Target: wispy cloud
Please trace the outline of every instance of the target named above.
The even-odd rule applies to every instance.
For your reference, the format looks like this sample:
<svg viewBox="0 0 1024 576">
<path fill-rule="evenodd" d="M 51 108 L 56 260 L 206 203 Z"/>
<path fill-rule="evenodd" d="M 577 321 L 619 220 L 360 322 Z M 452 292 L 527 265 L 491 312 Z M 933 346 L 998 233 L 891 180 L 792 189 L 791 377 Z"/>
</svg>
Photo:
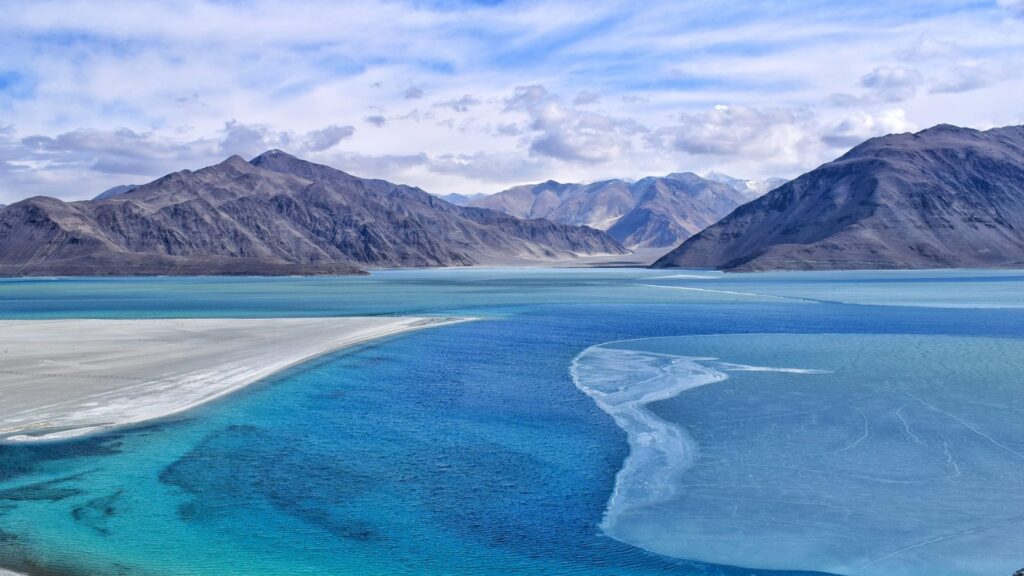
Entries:
<svg viewBox="0 0 1024 576">
<path fill-rule="evenodd" d="M 945 122 L 984 127 L 1024 121 L 1018 95 L 1024 92 L 1024 9 L 1020 0 L 999 0 L 988 5 L 966 0 L 936 0 L 873 4 L 818 0 L 808 3 L 656 2 L 639 5 L 621 0 L 594 0 L 585 9 L 567 0 L 494 3 L 314 0 L 297 4 L 280 0 L 170 2 L 113 0 L 97 11 L 94 3 L 77 0 L 1 1 L 0 38 L 0 183 L 0 204 L 36 193 L 84 199 L 114 184 L 145 181 L 170 171 L 213 163 L 234 152 L 247 156 L 275 146 L 358 173 L 412 183 L 437 192 L 486 192 L 539 177 L 574 180 L 715 169 L 746 177 L 793 176 L 835 156 L 861 138 Z"/>
<path fill-rule="evenodd" d="M 480 100 L 472 95 L 466 94 L 459 98 L 455 98 L 435 103 L 433 106 L 447 108 L 457 112 L 467 112 L 472 108 L 482 103 Z"/>
<path fill-rule="evenodd" d="M 1010 15 L 1020 18 L 1024 18 L 1024 1 L 1020 0 L 997 0 L 998 5 L 1006 9 Z"/>
<path fill-rule="evenodd" d="M 505 101 L 506 111 L 525 113 L 528 118 L 527 131 L 531 134 L 525 138 L 530 154 L 549 157 L 561 160 L 597 163 L 621 157 L 632 145 L 632 136 L 648 130 L 632 120 L 582 110 L 563 104 L 559 97 L 540 85 L 516 87 L 513 96 Z"/>
<path fill-rule="evenodd" d="M 921 75 L 916 69 L 899 66 L 885 66 L 877 67 L 869 73 L 863 76 L 860 82 L 861 86 L 871 91 L 873 96 L 882 102 L 901 102 L 914 96 L 918 87 L 924 82 Z"/>
<path fill-rule="evenodd" d="M 987 65 L 976 63 L 967 63 L 954 66 L 949 72 L 935 82 L 930 89 L 931 93 L 936 94 L 965 92 L 985 87 L 995 82 L 997 78 Z"/>
<path fill-rule="evenodd" d="M 600 94 L 596 92 L 588 90 L 579 91 L 573 100 L 573 104 L 578 106 L 596 103 L 600 101 Z"/>
</svg>

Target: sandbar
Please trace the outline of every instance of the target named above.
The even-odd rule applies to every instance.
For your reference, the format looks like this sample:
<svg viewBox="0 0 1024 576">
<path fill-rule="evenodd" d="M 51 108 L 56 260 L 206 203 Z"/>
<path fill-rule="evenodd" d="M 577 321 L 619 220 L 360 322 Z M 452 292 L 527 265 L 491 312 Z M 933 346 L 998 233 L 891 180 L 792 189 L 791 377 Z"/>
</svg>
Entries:
<svg viewBox="0 0 1024 576">
<path fill-rule="evenodd" d="M 172 415 L 213 400 L 314 357 L 377 338 L 467 320 L 462 318 L 389 317 L 366 317 L 237 319 L 55 320 L 0 320 L 0 442 L 30 442 L 63 440 Z"/>
</svg>

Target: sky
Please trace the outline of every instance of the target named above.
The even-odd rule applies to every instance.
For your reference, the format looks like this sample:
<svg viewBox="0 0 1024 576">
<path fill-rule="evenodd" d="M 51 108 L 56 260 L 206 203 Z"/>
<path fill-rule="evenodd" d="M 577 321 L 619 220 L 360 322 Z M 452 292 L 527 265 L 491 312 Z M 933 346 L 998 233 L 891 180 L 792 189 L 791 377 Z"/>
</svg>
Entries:
<svg viewBox="0 0 1024 576">
<path fill-rule="evenodd" d="M 36 195 L 85 200 L 114 185 L 145 183 L 170 172 L 212 165 L 235 153 L 248 159 L 272 147 L 353 173 L 418 186 L 433 193 L 491 193 L 519 184 L 550 179 L 573 182 L 714 170 L 742 178 L 794 177 L 836 157 L 866 138 L 947 123 L 981 129 L 1024 123 L 1024 0 L 849 2 L 807 0 L 788 2 L 590 0 L 586 2 L 332 1 L 81 2 L 0 0 L 0 204 Z"/>
</svg>

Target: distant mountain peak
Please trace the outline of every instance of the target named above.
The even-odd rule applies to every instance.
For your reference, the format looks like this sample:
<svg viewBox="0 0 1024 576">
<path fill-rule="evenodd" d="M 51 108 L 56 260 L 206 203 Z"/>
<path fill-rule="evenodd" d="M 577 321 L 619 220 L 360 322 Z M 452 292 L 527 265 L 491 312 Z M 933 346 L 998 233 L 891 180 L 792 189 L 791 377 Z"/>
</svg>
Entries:
<svg viewBox="0 0 1024 576">
<path fill-rule="evenodd" d="M 695 179 L 700 179 L 700 176 L 692 172 L 676 172 L 668 174 L 665 178 L 677 180 L 689 181 L 693 181 Z"/>
<path fill-rule="evenodd" d="M 490 210 L 457 207 L 437 199 L 418 189 L 381 180 L 363 179 L 277 151 L 269 151 L 248 162 L 236 154 L 215 165 L 196 170 L 174 172 L 135 189 L 130 202 L 104 201 L 67 202 L 43 197 L 25 200 L 0 212 L 0 275 L 299 274 L 338 274 L 359 272 L 362 267 L 420 267 L 553 261 L 591 255 L 621 255 L 629 252 L 604 232 L 540 220 L 522 220 Z"/>
<path fill-rule="evenodd" d="M 519 218 L 543 218 L 564 224 L 583 225 L 606 231 L 615 239 L 632 249 L 672 246 L 709 225 L 746 200 L 743 196 L 725 184 L 706 180 L 689 171 L 661 177 L 646 177 L 634 182 L 618 179 L 605 180 L 588 183 L 561 183 L 551 180 L 532 185 L 518 186 L 496 194 L 472 201 L 470 205 L 498 210 Z"/>
<path fill-rule="evenodd" d="M 271 159 L 282 160 L 282 159 L 289 160 L 304 161 L 295 156 L 276 148 L 274 149 L 270 149 L 253 158 L 249 163 L 258 164 L 263 161 L 267 161 Z"/>
<path fill-rule="evenodd" d="M 205 173 L 227 171 L 241 172 L 244 173 L 251 172 L 255 167 L 239 155 L 235 154 L 216 164 L 198 170 L 194 173 Z M 189 173 L 187 170 L 182 172 Z"/>
<path fill-rule="evenodd" d="M 243 158 L 237 154 L 233 154 L 218 164 L 218 166 L 239 166 L 243 164 L 250 164 Z"/>
<path fill-rule="evenodd" d="M 330 180 L 345 181 L 351 183 L 361 182 L 365 183 L 368 180 L 361 179 L 336 168 L 303 159 L 277 149 L 271 149 L 252 159 L 249 163 L 250 165 L 280 173 L 288 174 L 309 180 Z"/>
<path fill-rule="evenodd" d="M 548 189 L 558 189 L 564 186 L 564 184 L 555 180 L 550 179 L 536 185 L 538 187 Z"/>
<path fill-rule="evenodd" d="M 263 156 L 277 156 L 282 155 L 295 158 L 294 156 L 276 148 L 272 149 L 269 149 L 259 155 L 258 157 Z"/>
<path fill-rule="evenodd" d="M 957 267 L 1024 267 L 1024 128 L 1010 127 L 981 131 L 944 124 L 913 134 L 896 134 L 870 139 L 841 156 L 745 205 L 687 241 L 655 263 L 656 267 L 714 268 L 749 271 L 787 269 L 882 269 Z"/>
<path fill-rule="evenodd" d="M 705 178 L 728 185 L 745 196 L 747 200 L 752 200 L 759 197 L 773 189 L 785 183 L 785 179 L 775 177 L 771 177 L 764 179 L 745 179 L 733 177 L 716 171 L 706 173 Z"/>
<path fill-rule="evenodd" d="M 976 132 L 976 131 L 970 128 L 961 127 L 946 123 L 942 123 L 920 131 L 916 133 L 919 134 L 945 132 L 959 133 Z"/>
</svg>

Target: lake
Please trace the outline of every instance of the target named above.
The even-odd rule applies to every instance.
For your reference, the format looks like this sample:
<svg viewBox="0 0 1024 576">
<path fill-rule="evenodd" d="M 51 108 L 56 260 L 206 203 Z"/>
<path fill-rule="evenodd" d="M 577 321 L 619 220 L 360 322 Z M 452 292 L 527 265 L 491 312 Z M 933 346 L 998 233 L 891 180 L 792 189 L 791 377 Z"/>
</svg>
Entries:
<svg viewBox="0 0 1024 576">
<path fill-rule="evenodd" d="M 1010 574 L 1024 565 L 1024 275 L 1015 271 L 846 272 L 748 274 L 630 269 L 448 269 L 378 272 L 364 278 L 140 278 L 0 280 L 0 318 L 302 317 L 399 314 L 477 317 L 475 321 L 389 338 L 322 357 L 215 402 L 166 420 L 69 442 L 0 446 L 0 566 L 35 574 L 193 575 L 198 574 L 395 574 L 722 575 L 822 573 L 903 576 Z"/>
</svg>

